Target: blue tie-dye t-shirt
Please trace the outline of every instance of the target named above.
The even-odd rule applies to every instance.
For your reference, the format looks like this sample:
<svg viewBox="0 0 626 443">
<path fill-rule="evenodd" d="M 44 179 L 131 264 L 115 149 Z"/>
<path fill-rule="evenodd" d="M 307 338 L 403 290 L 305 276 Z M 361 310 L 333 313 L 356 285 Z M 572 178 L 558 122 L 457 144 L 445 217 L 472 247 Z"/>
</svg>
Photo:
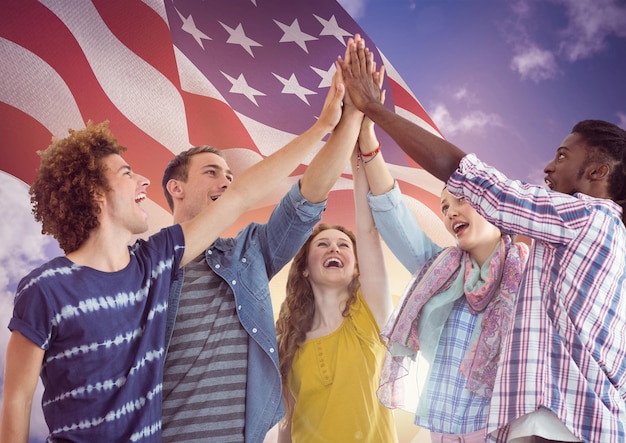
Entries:
<svg viewBox="0 0 626 443">
<path fill-rule="evenodd" d="M 42 401 L 44 415 L 50 431 L 49 441 L 64 440 L 91 442 L 102 441 L 161 441 L 162 372 L 165 351 L 163 345 L 169 288 L 184 252 L 184 240 L 181 227 L 177 225 L 159 231 L 147 241 L 140 240 L 130 247 L 131 261 L 122 271 L 104 272 L 76 265 L 64 257 L 57 257 L 29 274 L 19 284 L 9 328 L 17 331 L 45 350 L 41 376 L 45 388 Z"/>
</svg>

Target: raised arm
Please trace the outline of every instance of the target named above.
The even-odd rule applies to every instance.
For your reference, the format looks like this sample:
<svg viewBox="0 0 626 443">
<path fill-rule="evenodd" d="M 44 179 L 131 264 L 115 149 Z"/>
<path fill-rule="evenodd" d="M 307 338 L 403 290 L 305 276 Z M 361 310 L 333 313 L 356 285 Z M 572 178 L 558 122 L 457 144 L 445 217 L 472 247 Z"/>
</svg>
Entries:
<svg viewBox="0 0 626 443">
<path fill-rule="evenodd" d="M 457 168 L 461 159 L 466 154 L 456 146 L 387 109 L 379 100 L 379 90 L 372 77 L 372 58 L 370 52 L 365 46 L 364 42 L 357 34 L 354 41 L 349 43 L 350 58 L 341 63 L 346 88 L 356 107 L 393 138 L 403 151 L 426 170 L 441 180 L 445 182 Z"/>
<path fill-rule="evenodd" d="M 301 180 L 301 193 L 309 202 L 318 203 L 325 200 L 333 186 L 346 166 L 356 143 L 363 117 L 362 113 L 353 106 L 345 105 L 343 110 L 341 119 L 328 140 L 308 166 Z M 341 68 L 337 62 L 337 81 L 343 84 Z"/>
<path fill-rule="evenodd" d="M 7 346 L 2 403 L 2 413 L 0 423 L 0 443 L 28 443 L 29 437 L 30 421 L 32 402 L 43 360 L 44 350 L 38 347 L 31 341 L 18 332 L 12 332 Z"/>
<path fill-rule="evenodd" d="M 365 172 L 371 194 L 368 198 L 368 204 L 377 228 L 383 239 L 392 252 L 409 272 L 414 273 L 429 258 L 441 249 L 421 229 L 415 218 L 404 201 L 398 189 L 394 189 L 395 181 L 384 160 L 383 154 L 384 148 L 380 146 L 374 130 L 374 122 L 369 118 L 365 116 L 359 136 L 359 146 L 362 158 L 360 162 Z M 382 86 L 383 67 L 375 78 L 376 83 Z M 384 104 L 385 94 L 381 90 L 380 102 Z M 375 203 L 380 200 L 385 204 Z"/>
<path fill-rule="evenodd" d="M 361 290 L 363 296 L 374 316 L 380 328 L 384 326 L 393 308 L 381 240 L 367 201 L 367 194 L 369 190 L 364 169 L 356 165 L 356 154 L 351 160 L 354 180 L 354 192 L 356 220 L 357 255 L 359 267 Z"/>
<path fill-rule="evenodd" d="M 190 221 L 181 223 L 185 238 L 185 251 L 181 265 L 183 266 L 211 245 L 220 234 L 234 223 L 236 219 L 267 195 L 292 172 L 328 133 L 332 131 L 341 118 L 341 102 L 345 91 L 343 83 L 337 80 L 341 76 L 335 76 L 319 118 L 309 129 L 279 150 L 244 171 L 219 199 Z"/>
</svg>

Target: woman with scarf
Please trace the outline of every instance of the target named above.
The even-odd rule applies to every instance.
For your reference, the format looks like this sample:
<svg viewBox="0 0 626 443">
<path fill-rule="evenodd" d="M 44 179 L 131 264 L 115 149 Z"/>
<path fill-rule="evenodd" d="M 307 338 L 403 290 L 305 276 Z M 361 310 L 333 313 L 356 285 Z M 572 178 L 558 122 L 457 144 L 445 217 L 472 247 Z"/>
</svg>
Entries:
<svg viewBox="0 0 626 443">
<path fill-rule="evenodd" d="M 418 351 L 429 366 L 423 388 L 418 393 L 418 402 L 414 423 L 429 430 L 432 442 L 484 442 L 491 396 L 497 372 L 499 356 L 513 317 L 513 306 L 528 255 L 528 247 L 522 243 L 515 243 L 512 237 L 502 233 L 478 214 L 469 204 L 452 196 L 444 189 L 441 195 L 441 208 L 445 228 L 456 238 L 456 246 L 443 248 L 434 243 L 420 228 L 404 201 L 397 184 L 386 167 L 372 126 L 369 132 L 362 129 L 360 136 L 360 163 L 365 170 L 371 192 L 368 199 L 378 229 L 393 253 L 414 276 L 381 335 L 387 346 L 378 393 L 379 400 L 389 408 L 405 408 L 416 399 L 405 398 L 404 382 L 408 380 L 410 365 L 416 361 Z"/>
</svg>

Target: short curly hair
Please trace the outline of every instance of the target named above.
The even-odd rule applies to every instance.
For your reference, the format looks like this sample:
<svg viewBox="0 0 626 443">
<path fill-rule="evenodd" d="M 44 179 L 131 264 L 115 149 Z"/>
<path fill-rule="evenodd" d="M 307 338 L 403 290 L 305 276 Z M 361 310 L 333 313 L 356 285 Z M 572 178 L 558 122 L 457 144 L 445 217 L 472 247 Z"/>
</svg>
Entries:
<svg viewBox="0 0 626 443">
<path fill-rule="evenodd" d="M 102 160 L 109 155 L 120 154 L 126 151 L 125 147 L 119 145 L 116 139 L 110 131 L 108 120 L 95 125 L 90 120 L 84 130 L 68 130 L 69 136 L 62 139 L 52 138 L 52 143 L 46 150 L 37 152 L 41 159 L 37 175 L 29 191 L 31 197 L 32 211 L 36 220 L 42 223 L 42 233 L 52 235 L 66 254 L 77 250 L 85 241 L 91 232 L 99 226 L 98 216 L 100 209 L 95 199 L 95 192 L 110 190 L 105 174 L 106 168 Z"/>
</svg>

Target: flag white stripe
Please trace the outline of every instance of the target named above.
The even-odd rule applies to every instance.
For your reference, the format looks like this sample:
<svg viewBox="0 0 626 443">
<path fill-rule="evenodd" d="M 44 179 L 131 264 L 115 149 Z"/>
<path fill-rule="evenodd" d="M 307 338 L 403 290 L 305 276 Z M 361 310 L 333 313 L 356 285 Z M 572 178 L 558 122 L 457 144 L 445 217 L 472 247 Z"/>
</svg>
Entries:
<svg viewBox="0 0 626 443">
<path fill-rule="evenodd" d="M 164 146 L 176 146 L 177 141 L 187 139 L 187 124 L 183 99 L 175 86 L 166 77 L 121 43 L 112 33 L 103 21 L 91 2 L 64 3 L 53 0 L 42 1 L 64 22 L 80 46 L 91 67 L 96 78 L 111 101 L 129 120 Z M 103 47 L 109 56 L 103 57 Z"/>
<path fill-rule="evenodd" d="M 11 41 L 0 37 L 0 76 L 2 80 L 0 84 L 0 100 L 18 109 L 34 118 L 56 136 L 66 136 L 68 124 L 74 127 L 80 127 L 84 125 L 79 108 L 71 92 L 64 81 L 51 66 L 35 54 Z"/>
</svg>

